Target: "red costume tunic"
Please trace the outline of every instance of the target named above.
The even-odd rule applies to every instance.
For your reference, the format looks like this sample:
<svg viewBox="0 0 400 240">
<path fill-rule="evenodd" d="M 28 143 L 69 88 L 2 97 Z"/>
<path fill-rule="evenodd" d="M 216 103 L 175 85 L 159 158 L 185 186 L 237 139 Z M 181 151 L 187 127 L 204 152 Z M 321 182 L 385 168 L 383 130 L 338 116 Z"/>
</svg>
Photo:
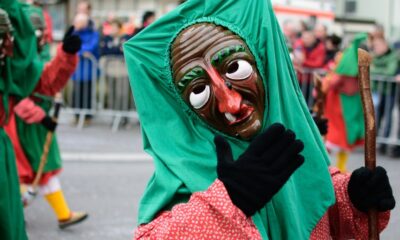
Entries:
<svg viewBox="0 0 400 240">
<path fill-rule="evenodd" d="M 34 92 L 49 96 L 53 96 L 57 93 L 64 87 L 75 70 L 78 62 L 78 58 L 76 54 L 69 54 L 63 51 L 61 45 L 59 45 L 55 58 L 45 65 L 40 81 L 36 87 Z M 21 145 L 18 137 L 17 128 L 13 111 L 10 111 L 10 114 L 8 123 L 4 128 L 10 138 L 13 145 L 17 161 L 18 174 L 20 178 L 20 182 L 28 184 L 32 183 L 35 175 Z M 52 172 L 44 173 L 39 184 L 43 185 L 46 184 L 51 177 L 57 174 L 61 170 L 57 170 Z M 9 109 L 13 109 L 11 105 Z M 4 113 L 3 110 L 0 114 Z"/>
<path fill-rule="evenodd" d="M 248 239 L 256 240 L 262 238 L 251 218 L 247 218 L 244 213 L 233 204 L 222 182 L 217 180 L 204 192 L 194 193 L 188 203 L 176 205 L 171 211 L 166 211 L 162 213 L 150 223 L 139 227 L 135 233 L 134 239 L 152 240 L 161 239 Z M 350 174 L 341 174 L 338 169 L 331 168 L 330 171 L 335 190 L 336 200 L 336 204 L 330 208 L 317 225 L 313 231 L 310 238 L 312 240 L 345 239 L 352 239 L 361 240 L 368 239 L 368 216 L 354 208 L 351 203 L 347 192 L 347 188 L 350 177 Z M 380 232 L 386 227 L 389 221 L 390 212 L 379 214 Z"/>
</svg>

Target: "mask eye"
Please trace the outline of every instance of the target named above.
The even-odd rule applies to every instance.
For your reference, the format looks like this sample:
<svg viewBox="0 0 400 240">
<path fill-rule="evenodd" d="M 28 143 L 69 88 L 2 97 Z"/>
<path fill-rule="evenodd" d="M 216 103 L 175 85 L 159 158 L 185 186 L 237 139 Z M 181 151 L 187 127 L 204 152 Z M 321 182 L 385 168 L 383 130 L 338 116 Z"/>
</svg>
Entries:
<svg viewBox="0 0 400 240">
<path fill-rule="evenodd" d="M 234 62 L 229 65 L 227 71 L 226 76 L 231 79 L 236 80 L 242 80 L 246 79 L 251 76 L 252 72 L 253 74 L 253 69 L 250 63 L 244 60 L 239 60 Z"/>
<path fill-rule="evenodd" d="M 190 94 L 189 99 L 190 103 L 193 107 L 195 109 L 199 109 L 206 105 L 210 97 L 210 86 L 208 85 L 199 85 L 194 88 Z"/>
</svg>

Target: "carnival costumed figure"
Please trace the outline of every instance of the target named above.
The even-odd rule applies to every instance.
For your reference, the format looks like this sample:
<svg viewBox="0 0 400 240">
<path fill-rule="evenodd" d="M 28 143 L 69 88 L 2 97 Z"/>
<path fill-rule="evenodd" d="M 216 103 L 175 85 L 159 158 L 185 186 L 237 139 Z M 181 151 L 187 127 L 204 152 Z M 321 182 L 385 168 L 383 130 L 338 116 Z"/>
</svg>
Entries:
<svg viewBox="0 0 400 240">
<path fill-rule="evenodd" d="M 9 122 L 5 129 L 13 144 L 16 155 L 19 178 L 22 185 L 21 191 L 23 196 L 24 204 L 27 205 L 30 199 L 27 194 L 28 188 L 27 186 L 32 185 L 38 171 L 47 133 L 54 130 L 56 125 L 49 116 L 49 112 L 52 105 L 51 96 L 55 95 L 54 91 L 45 94 L 53 94 L 47 97 L 34 91 L 30 96 L 21 100 L 14 110 L 16 114 Z M 50 148 L 43 174 L 40 179 L 40 194 L 44 196 L 54 211 L 59 222 L 59 227 L 64 228 L 80 222 L 87 218 L 87 213 L 71 211 L 65 199 L 58 176 L 62 168 L 62 163 L 56 137 L 54 135 Z M 71 28 L 64 38 L 63 43 L 55 58 L 47 64 L 55 71 L 50 73 L 52 78 L 68 79 L 75 70 L 77 61 L 69 61 L 77 52 L 80 48 L 80 41 L 79 37 L 71 35 L 73 28 Z M 45 24 L 43 16 L 40 9 L 34 6 L 26 5 L 24 9 L 29 16 L 32 24 L 34 28 L 37 41 L 37 53 L 43 62 L 47 62 L 47 58 L 50 54 L 42 54 L 42 51 L 47 51 L 46 44 L 44 40 Z"/>
<path fill-rule="evenodd" d="M 27 236 L 25 230 L 25 226 L 22 203 L 21 204 L 19 189 L 17 170 L 15 162 L 15 157 L 12 145 L 10 140 L 6 134 L 3 128 L 7 121 L 9 115 L 12 102 L 9 102 L 8 95 L 10 91 L 12 79 L 8 73 L 10 69 L 10 58 L 13 54 L 13 45 L 12 26 L 8 16 L 7 12 L 0 8 L 0 194 L 0 239 L 26 240 Z"/>
<path fill-rule="evenodd" d="M 340 174 L 339 170 L 330 167 L 324 144 L 302 96 L 282 34 L 270 1 L 262 0 L 191 0 L 183 4 L 151 25 L 123 46 L 135 99 L 141 122 L 145 150 L 154 158 L 155 172 L 148 185 L 139 208 L 139 227 L 136 231 L 134 239 L 331 239 L 355 238 L 364 240 L 367 235 L 367 208 L 376 207 L 380 210 L 379 221 L 381 230 L 386 226 L 394 201 L 386 172 L 381 168 L 371 173 L 363 167 L 351 176 Z M 380 193 L 376 194 L 367 188 L 371 184 Z"/>
<path fill-rule="evenodd" d="M 342 172 L 346 172 L 346 167 L 348 159 L 348 153 L 356 147 L 363 145 L 365 132 L 364 127 L 364 117 L 358 81 L 358 49 L 361 43 L 367 39 L 367 34 L 362 34 L 357 36 L 348 48 L 344 52 L 337 55 L 335 60 L 335 64 L 331 67 L 332 71 L 323 79 L 323 90 L 326 94 L 325 111 L 325 116 L 328 120 L 328 132 L 326 136 L 326 146 L 330 152 L 337 155 L 337 166 Z"/>
<path fill-rule="evenodd" d="M 29 124 L 37 124 L 41 123 L 49 129 L 54 128 L 56 124 L 47 116 L 42 108 L 34 104 L 35 99 L 30 98 L 37 94 L 53 96 L 63 88 L 76 67 L 78 59 L 76 53 L 80 48 L 81 43 L 79 37 L 66 34 L 63 43 L 58 48 L 56 57 L 50 62 L 46 64 L 39 57 L 35 32 L 24 9 L 26 6 L 16 1 L 7 1 L 7 4 L 2 2 L 0 6 L 9 11 L 10 18 L 15 30 L 14 33 L 15 40 L 14 55 L 10 62 L 10 67 L 8 73 L 11 77 L 11 86 L 8 95 L 14 104 L 15 108 L 9 108 L 9 123 L 4 127 L 13 144 L 17 160 L 18 172 L 23 183 L 30 183 L 35 176 L 40 160 L 30 155 L 32 152 L 40 156 L 43 150 L 38 150 L 41 141 L 44 141 L 41 135 L 37 135 L 35 139 L 28 135 L 28 137 L 24 135 L 21 139 L 29 139 L 29 143 L 24 146 L 32 150 L 25 155 L 24 149 L 21 145 L 16 125 L 15 112 L 21 120 Z M 55 211 L 61 228 L 68 226 L 77 222 L 81 221 L 87 217 L 86 213 L 77 213 L 70 211 L 62 193 L 58 179 L 53 177 L 58 171 L 57 162 L 47 165 L 44 171 L 48 173 L 41 179 L 41 192 L 46 195 L 46 198 Z M 28 161 L 27 157 L 32 157 Z M 72 33 L 73 29 L 68 32 Z"/>
</svg>

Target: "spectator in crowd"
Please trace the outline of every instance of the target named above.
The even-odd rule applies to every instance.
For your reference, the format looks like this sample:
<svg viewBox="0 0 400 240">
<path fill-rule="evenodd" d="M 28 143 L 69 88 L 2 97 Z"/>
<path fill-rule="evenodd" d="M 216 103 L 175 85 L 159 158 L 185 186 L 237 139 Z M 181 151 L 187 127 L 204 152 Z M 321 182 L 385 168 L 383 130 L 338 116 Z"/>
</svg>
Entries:
<svg viewBox="0 0 400 240">
<path fill-rule="evenodd" d="M 317 39 L 312 31 L 304 31 L 301 38 L 296 45 L 294 55 L 294 63 L 298 71 L 298 78 L 302 86 L 303 92 L 306 99 L 309 100 L 311 99 L 311 81 L 313 74 L 309 72 L 312 70 L 321 68 L 324 66 L 326 53 L 325 46 L 321 41 Z"/>
<path fill-rule="evenodd" d="M 74 108 L 91 110 L 92 88 L 93 81 L 96 81 L 95 77 L 92 73 L 97 72 L 97 69 L 92 69 L 95 67 L 90 59 L 91 58 L 99 59 L 99 33 L 94 30 L 93 26 L 90 25 L 90 21 L 89 16 L 83 13 L 78 13 L 74 20 L 75 34 L 81 38 L 82 42 L 82 47 L 79 53 L 79 64 L 77 69 L 72 78 L 74 82 L 73 87 L 73 102 L 72 104 Z M 84 122 L 87 124 L 90 122 L 91 116 L 88 115 Z M 78 122 L 78 115 L 76 115 L 76 122 Z"/>
<path fill-rule="evenodd" d="M 395 83 L 380 82 L 382 83 L 376 83 L 372 85 L 373 97 L 375 108 L 377 123 L 378 132 L 382 130 L 383 132 L 383 137 L 388 137 L 390 134 L 392 123 L 392 117 L 391 117 L 394 105 L 395 99 Z M 378 37 L 374 37 L 372 44 L 373 54 L 374 58 L 371 67 L 371 74 L 375 76 L 379 76 L 384 78 L 389 77 L 394 77 L 399 67 L 398 58 L 395 51 L 391 50 L 388 44 L 384 38 Z M 379 147 L 379 151 L 381 154 L 385 154 L 387 150 L 387 145 L 382 143 Z M 382 121 L 384 117 L 385 122 L 382 127 Z M 378 80 L 377 78 L 372 80 Z"/>
<path fill-rule="evenodd" d="M 299 65 L 304 68 L 318 69 L 323 67 L 325 62 L 326 50 L 324 44 L 318 39 L 316 37 L 312 31 L 306 31 L 302 33 L 302 39 L 297 43 L 296 50 L 303 53 L 301 58 L 295 59 L 295 63 Z"/>
<path fill-rule="evenodd" d="M 288 47 L 290 53 L 294 52 L 293 51 L 293 48 L 296 43 L 296 42 L 298 39 L 298 31 L 297 31 L 295 23 L 289 20 L 290 21 L 286 21 L 283 25 L 283 32 L 285 37 L 286 43 Z"/>
<path fill-rule="evenodd" d="M 400 56 L 397 52 L 398 56 L 398 58 L 399 64 L 396 76 L 397 87 L 398 91 L 400 91 Z M 395 146 L 392 151 L 391 154 L 391 156 L 395 158 L 399 158 L 400 156 L 400 146 Z M 400 129 L 399 127 L 397 134 L 397 138 L 400 139 Z M 398 99 L 398 105 L 399 111 L 400 113 L 400 96 Z M 398 125 L 400 126 L 400 118 L 398 121 Z M 400 41 L 399 43 L 399 47 L 400 49 Z M 395 50 L 399 51 L 399 49 L 397 49 Z"/>
<path fill-rule="evenodd" d="M 338 36 L 336 34 L 332 34 L 334 35 L 331 35 L 326 38 L 325 45 L 326 50 L 325 63 L 326 66 L 330 64 L 333 60 L 334 61 L 337 54 L 340 50 L 341 42 L 342 44 L 342 39 Z"/>
<path fill-rule="evenodd" d="M 328 30 L 327 27 L 323 24 L 320 23 L 316 25 L 314 29 L 314 34 L 316 38 L 322 42 L 326 42 L 325 41 L 328 36 L 328 32 L 327 34 Z"/>
<path fill-rule="evenodd" d="M 142 21 L 142 27 L 137 30 L 137 34 L 138 33 L 148 26 L 149 25 L 155 21 L 155 12 L 151 11 L 146 11 L 143 16 Z"/>
<path fill-rule="evenodd" d="M 122 24 L 119 20 L 115 19 L 110 22 L 110 30 L 109 35 L 103 37 L 102 42 L 101 40 L 100 46 L 101 54 L 102 56 L 107 55 L 122 56 L 122 47 L 123 43 L 127 41 L 129 38 L 129 36 L 124 34 L 122 30 Z"/>
<path fill-rule="evenodd" d="M 115 19 L 115 14 L 114 12 L 110 12 L 107 17 L 106 21 L 104 21 L 101 27 L 101 31 L 100 31 L 103 37 L 108 36 L 111 34 L 112 30 L 112 23 Z"/>
<path fill-rule="evenodd" d="M 79 2 L 77 6 L 77 11 L 76 9 L 77 14 L 82 14 L 87 15 L 89 19 L 89 23 L 88 26 L 94 29 L 95 28 L 95 24 L 93 20 L 92 19 L 92 7 L 90 1 L 84 0 L 83 0 Z"/>
<path fill-rule="evenodd" d="M 135 35 L 137 29 L 136 22 L 136 17 L 135 15 L 131 15 L 128 20 L 123 25 L 123 30 L 124 34 L 130 37 L 134 36 L 134 33 Z"/>
</svg>

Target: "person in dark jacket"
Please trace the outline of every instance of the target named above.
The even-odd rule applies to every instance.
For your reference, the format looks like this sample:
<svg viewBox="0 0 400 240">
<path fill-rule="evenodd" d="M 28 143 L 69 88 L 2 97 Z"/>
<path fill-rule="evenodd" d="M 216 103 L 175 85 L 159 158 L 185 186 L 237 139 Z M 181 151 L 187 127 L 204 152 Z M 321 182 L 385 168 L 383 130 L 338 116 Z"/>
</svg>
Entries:
<svg viewBox="0 0 400 240">
<path fill-rule="evenodd" d="M 110 22 L 111 27 L 110 28 L 110 35 L 104 36 L 100 44 L 101 55 L 104 56 L 110 56 L 108 55 L 117 56 L 122 56 L 122 47 L 123 43 L 127 41 L 130 37 L 122 32 L 122 24 L 119 20 L 115 19 Z"/>
<path fill-rule="evenodd" d="M 98 73 L 97 64 L 93 64 L 99 59 L 99 34 L 90 23 L 88 15 L 80 13 L 76 15 L 74 22 L 75 34 L 81 38 L 82 42 L 82 47 L 78 54 L 79 54 L 79 65 L 72 78 L 74 82 L 73 87 L 73 99 L 72 104 L 74 109 L 80 109 L 91 110 L 92 106 L 92 102 L 91 102 L 94 88 L 92 87 L 96 80 Z M 89 123 L 91 116 L 87 114 L 86 123 Z M 75 119 L 78 120 L 78 114 Z"/>
</svg>

